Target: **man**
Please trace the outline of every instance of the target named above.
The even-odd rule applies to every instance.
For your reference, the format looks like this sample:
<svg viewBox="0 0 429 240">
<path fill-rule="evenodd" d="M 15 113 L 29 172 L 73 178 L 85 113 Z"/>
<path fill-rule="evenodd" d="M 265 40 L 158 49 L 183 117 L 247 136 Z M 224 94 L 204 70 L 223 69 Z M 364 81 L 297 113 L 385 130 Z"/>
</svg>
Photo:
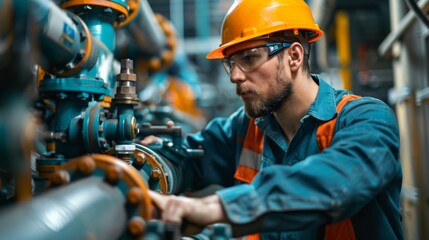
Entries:
<svg viewBox="0 0 429 240">
<path fill-rule="evenodd" d="M 225 119 L 214 119 L 200 133 L 187 137 L 186 143 L 190 148 L 203 148 L 206 154 L 202 159 L 193 161 L 185 170 L 193 191 L 213 183 L 227 187 L 202 199 L 173 196 L 165 196 L 150 192 L 154 204 L 162 211 L 162 219 L 168 222 L 193 224 L 201 227 L 220 222 L 232 224 L 234 237 L 257 233 L 261 239 L 403 239 L 399 206 L 402 177 L 399 155 L 399 134 L 395 116 L 391 109 L 381 101 L 367 97 L 356 97 L 343 90 L 335 90 L 319 76 L 309 74 L 308 57 L 311 43 L 322 37 L 323 33 L 314 21 L 309 8 L 303 0 L 236 0 L 225 17 L 222 28 L 222 44 L 206 56 L 210 59 L 221 59 L 245 106 Z M 146 145 L 152 139 L 147 139 L 141 143 Z"/>
</svg>

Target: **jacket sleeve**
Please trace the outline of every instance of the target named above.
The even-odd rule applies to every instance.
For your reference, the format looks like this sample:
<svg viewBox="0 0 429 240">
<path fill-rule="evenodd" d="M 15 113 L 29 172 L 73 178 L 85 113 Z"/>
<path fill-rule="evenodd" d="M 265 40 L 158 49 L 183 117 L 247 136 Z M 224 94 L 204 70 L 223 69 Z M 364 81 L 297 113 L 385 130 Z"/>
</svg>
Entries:
<svg viewBox="0 0 429 240">
<path fill-rule="evenodd" d="M 331 145 L 322 153 L 311 155 L 291 166 L 281 165 L 275 165 L 262 169 L 252 183 L 221 190 L 217 192 L 226 213 L 235 228 L 235 234 L 247 234 L 251 231 L 288 231 L 301 230 L 353 216 L 379 194 L 386 191 L 395 196 L 399 196 L 402 176 L 399 158 L 399 133 L 395 115 L 389 106 L 378 100 L 371 98 L 362 98 L 351 102 L 346 105 L 337 120 L 335 134 Z"/>
<path fill-rule="evenodd" d="M 201 131 L 195 134 L 189 135 L 185 140 L 185 146 L 192 148 L 204 149 L 204 156 L 199 159 L 192 159 L 188 169 L 184 169 L 184 176 L 193 176 L 192 181 L 187 181 L 192 185 L 189 190 L 197 190 L 212 184 L 220 185 L 224 187 L 232 186 L 234 182 L 233 176 L 236 170 L 238 149 L 243 144 L 237 141 L 247 128 L 248 117 L 247 119 L 242 108 L 241 108 L 227 118 L 215 118 Z M 186 172 L 191 170 L 192 174 Z"/>
</svg>

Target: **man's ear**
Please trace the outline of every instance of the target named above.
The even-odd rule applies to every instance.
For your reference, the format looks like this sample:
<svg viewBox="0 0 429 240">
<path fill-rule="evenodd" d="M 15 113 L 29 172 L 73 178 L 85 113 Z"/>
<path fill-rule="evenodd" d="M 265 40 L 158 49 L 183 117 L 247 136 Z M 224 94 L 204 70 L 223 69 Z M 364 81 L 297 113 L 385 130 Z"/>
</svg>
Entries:
<svg viewBox="0 0 429 240">
<path fill-rule="evenodd" d="M 291 70 L 292 71 L 298 71 L 302 65 L 303 64 L 304 54 L 305 54 L 303 46 L 299 43 L 298 42 L 294 42 L 288 49 L 289 56 L 288 57 L 288 63 Z"/>
</svg>

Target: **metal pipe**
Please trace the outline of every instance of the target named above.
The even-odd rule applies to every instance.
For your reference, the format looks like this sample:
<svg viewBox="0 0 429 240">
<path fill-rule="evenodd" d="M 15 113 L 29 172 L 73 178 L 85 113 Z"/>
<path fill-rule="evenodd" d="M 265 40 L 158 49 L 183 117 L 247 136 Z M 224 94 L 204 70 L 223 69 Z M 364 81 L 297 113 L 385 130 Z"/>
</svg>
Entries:
<svg viewBox="0 0 429 240">
<path fill-rule="evenodd" d="M 167 37 L 150 6 L 147 1 L 141 1 L 138 12 L 133 20 L 122 29 L 117 29 L 118 35 L 118 43 L 117 49 L 121 56 L 121 58 L 138 58 L 142 55 L 146 58 L 159 57 L 159 54 L 166 48 Z M 126 49 L 126 53 L 121 53 L 125 49 Z"/>
<path fill-rule="evenodd" d="M 31 0 L 34 8 L 30 10 L 36 26 L 32 30 L 32 40 L 37 42 L 33 44 L 40 49 L 41 59 L 37 62 L 46 69 L 56 68 L 61 68 L 74 61 L 80 50 L 85 48 L 82 38 L 89 37 L 83 35 L 76 24 L 66 12 L 50 1 Z"/>
<path fill-rule="evenodd" d="M 180 40 L 184 38 L 184 4 L 183 0 L 174 0 L 170 5 L 170 17 L 171 21 L 175 23 L 175 26 L 177 30 L 177 34 Z"/>
<path fill-rule="evenodd" d="M 0 239 L 30 239 L 35 240 L 58 239 L 107 239 L 119 239 L 122 233 L 125 231 L 127 219 L 126 210 L 124 207 L 125 199 L 120 191 L 104 182 L 100 178 L 90 177 L 75 182 L 69 185 L 52 190 L 34 198 L 31 202 L 17 205 L 3 210 L 0 215 Z"/>
<path fill-rule="evenodd" d="M 415 167 L 412 160 L 416 158 L 412 151 L 418 146 L 415 142 L 413 122 L 415 122 L 414 116 L 417 116 L 411 94 L 410 96 L 397 103 L 395 107 L 400 133 L 400 150 L 401 156 L 400 156 L 402 168 L 404 173 L 401 198 L 402 202 L 401 206 L 403 210 L 404 236 L 405 239 L 420 239 L 418 219 L 420 214 L 416 206 L 416 199 L 414 196 L 416 184 L 415 173 Z M 407 92 L 413 88 L 409 75 L 411 71 L 411 62 L 409 49 L 396 40 L 407 30 L 414 17 L 411 11 L 404 16 L 405 9 L 402 2 L 394 0 L 390 0 L 390 18 L 392 31 L 379 47 L 379 53 L 384 56 L 392 46 L 394 50 L 393 53 L 394 57 L 392 62 L 394 75 L 394 90 L 403 92 Z"/>
<path fill-rule="evenodd" d="M 385 56 L 389 54 L 394 44 L 398 39 L 402 37 L 402 36 L 416 19 L 416 15 L 413 11 L 409 11 L 402 19 L 400 22 L 396 23 L 397 27 L 391 32 L 389 34 L 383 41 L 380 45 L 378 49 L 378 51 L 381 56 Z M 418 3 L 419 8 L 424 12 L 428 12 L 429 10 L 429 0 L 420 0 Z"/>
<path fill-rule="evenodd" d="M 429 27 L 429 20 L 421 10 L 417 4 L 414 0 L 406 0 L 406 2 L 409 7 L 421 21 L 428 29 Z"/>
<path fill-rule="evenodd" d="M 135 19 L 125 26 L 125 28 L 130 34 L 133 38 L 134 42 L 137 46 L 139 50 L 149 56 L 156 56 L 164 50 L 166 42 L 166 38 L 165 34 L 156 19 L 155 15 L 147 1 L 144 0 L 140 2 L 140 7 Z"/>
<path fill-rule="evenodd" d="M 329 1 L 325 0 L 318 0 L 316 1 L 309 1 L 309 5 L 312 10 L 314 19 L 321 29 L 327 31 L 329 22 L 330 21 L 336 6 L 338 0 L 333 0 Z M 315 57 L 317 64 L 321 69 L 326 69 L 332 67 L 332 63 L 329 62 L 328 57 L 328 46 L 327 37 L 324 37 L 317 42 L 316 52 Z"/>
<path fill-rule="evenodd" d="M 156 71 L 169 65 L 173 61 L 177 42 L 175 30 L 169 20 L 158 14 L 154 14 L 150 6 L 147 1 L 140 1 L 139 10 L 133 20 L 125 26 L 123 30 L 117 29 L 117 37 L 116 58 L 124 58 L 135 59 L 137 72 L 146 71 Z"/>
</svg>

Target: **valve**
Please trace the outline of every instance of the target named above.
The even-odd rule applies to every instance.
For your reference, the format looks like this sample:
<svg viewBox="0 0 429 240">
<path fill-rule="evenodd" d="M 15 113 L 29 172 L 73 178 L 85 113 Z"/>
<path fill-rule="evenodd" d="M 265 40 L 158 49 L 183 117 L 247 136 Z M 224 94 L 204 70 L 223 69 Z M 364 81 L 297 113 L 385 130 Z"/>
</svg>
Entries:
<svg viewBox="0 0 429 240">
<path fill-rule="evenodd" d="M 135 73 L 133 71 L 133 61 L 129 59 L 121 59 L 121 68 L 120 73 L 116 75 L 117 86 L 116 91 L 115 98 L 113 99 L 113 103 L 118 104 L 122 104 L 137 105 L 139 101 L 136 92 L 136 82 L 137 78 Z"/>
</svg>

